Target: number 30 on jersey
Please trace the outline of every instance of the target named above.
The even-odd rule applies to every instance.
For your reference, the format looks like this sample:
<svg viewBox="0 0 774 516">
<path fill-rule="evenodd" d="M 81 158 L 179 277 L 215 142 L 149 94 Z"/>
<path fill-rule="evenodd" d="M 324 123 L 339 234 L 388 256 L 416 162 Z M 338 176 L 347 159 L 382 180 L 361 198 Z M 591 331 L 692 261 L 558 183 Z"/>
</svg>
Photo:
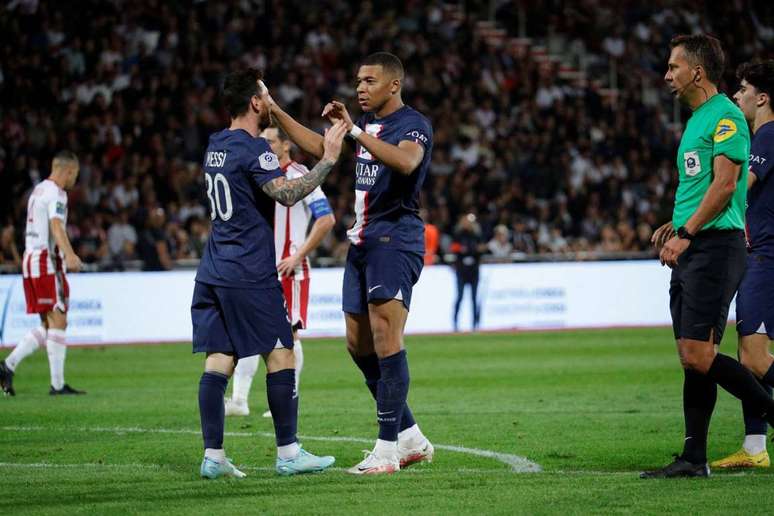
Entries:
<svg viewBox="0 0 774 516">
<path fill-rule="evenodd" d="M 229 183 L 224 175 L 220 173 L 215 174 L 214 178 L 209 173 L 205 173 L 205 179 L 207 190 L 207 195 L 210 203 L 211 211 L 211 218 L 214 222 L 218 216 L 222 221 L 227 221 L 233 216 L 233 207 Z"/>
</svg>

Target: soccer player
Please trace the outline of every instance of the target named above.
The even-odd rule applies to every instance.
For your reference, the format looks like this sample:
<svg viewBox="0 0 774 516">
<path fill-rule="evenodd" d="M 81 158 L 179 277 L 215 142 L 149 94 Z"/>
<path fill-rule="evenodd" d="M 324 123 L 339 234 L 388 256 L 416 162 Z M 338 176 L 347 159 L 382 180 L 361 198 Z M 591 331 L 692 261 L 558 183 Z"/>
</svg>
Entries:
<svg viewBox="0 0 774 516">
<path fill-rule="evenodd" d="M 716 401 L 718 384 L 749 405 L 752 414 L 774 423 L 774 402 L 748 370 L 736 360 L 717 352 L 727 320 L 728 308 L 744 273 L 746 256 L 744 232 L 744 221 L 750 139 L 744 116 L 737 106 L 717 89 L 724 65 L 724 55 L 718 39 L 702 34 L 673 37 L 665 80 L 676 97 L 693 111 L 681 139 L 677 159 L 679 177 L 672 222 L 660 227 L 653 237 L 662 263 L 672 268 L 670 287 L 670 306 L 678 354 L 684 370 L 683 402 L 685 425 L 684 450 L 673 462 L 662 468 L 642 473 L 641 478 L 705 477 L 710 474 L 706 456 L 708 426 Z"/>
<path fill-rule="evenodd" d="M 273 417 L 277 448 L 276 470 L 281 476 L 323 470 L 334 464 L 334 457 L 316 457 L 299 447 L 296 436 L 298 401 L 296 393 L 292 333 L 275 264 L 272 226 L 276 201 L 285 206 L 291 206 L 308 195 L 323 182 L 338 158 L 346 128 L 342 121 L 326 131 L 320 161 L 309 173 L 300 178 L 289 180 L 282 174 L 277 156 L 273 153 L 265 139 L 259 138 L 260 128 L 268 125 L 269 111 L 258 94 L 260 72 L 254 68 L 230 73 L 225 79 L 222 94 L 223 102 L 231 117 L 231 126 L 210 136 L 203 166 L 212 222 L 212 228 L 197 272 L 191 310 L 193 329 L 193 351 L 206 353 L 205 370 L 199 383 L 199 404 L 205 452 L 200 471 L 204 478 L 244 477 L 226 457 L 223 448 L 224 420 L 224 395 L 228 381 L 238 360 L 258 354 L 263 356 L 267 369 L 267 397 Z"/>
<path fill-rule="evenodd" d="M 298 393 L 303 361 L 302 344 L 298 334 L 298 329 L 305 329 L 309 297 L 310 265 L 308 256 L 334 227 L 335 219 L 330 204 L 319 186 L 298 204 L 287 207 L 277 203 L 275 208 L 274 235 L 277 267 L 292 325 L 294 346 L 296 389 Z M 225 410 L 226 416 L 249 416 L 248 399 L 250 388 L 258 367 L 258 355 L 239 360 L 233 375 L 233 397 L 226 400 Z M 279 159 L 280 167 L 286 178 L 293 179 L 305 176 L 309 171 L 305 166 L 292 160 L 290 154 L 291 143 L 286 134 L 278 127 L 268 127 L 261 134 Z M 306 233 L 312 219 L 315 219 L 307 237 Z M 265 411 L 263 417 L 271 417 L 271 411 Z"/>
<path fill-rule="evenodd" d="M 774 92 L 774 59 L 765 62 L 742 64 L 736 72 L 741 82 L 734 99 L 752 128 L 753 138 L 749 163 L 747 206 L 748 253 L 747 268 L 737 295 L 736 314 L 740 362 L 756 376 L 770 396 L 774 385 L 774 358 L 770 351 L 770 344 L 774 337 L 774 241 L 774 183 L 770 177 L 774 164 L 774 111 L 771 106 Z M 770 459 L 766 447 L 768 425 L 764 419 L 756 416 L 747 404 L 743 402 L 743 409 L 746 435 L 741 450 L 710 465 L 717 468 L 769 467 Z"/>
<path fill-rule="evenodd" d="M 354 474 L 379 474 L 392 473 L 413 463 L 432 460 L 434 449 L 417 425 L 407 404 L 409 372 L 403 336 L 413 288 L 423 267 L 424 239 L 423 223 L 419 215 L 418 196 L 428 170 L 432 148 L 432 128 L 430 122 L 420 113 L 403 103 L 401 93 L 404 71 L 401 61 L 392 54 L 381 52 L 369 56 L 360 65 L 356 80 L 358 102 L 364 113 L 355 125 L 342 102 L 332 101 L 324 107 L 323 115 L 334 121 L 346 123 L 350 136 L 356 140 L 355 222 L 347 234 L 351 242 L 344 275 L 343 296 L 348 351 L 363 374 L 367 385 L 376 402 L 379 435 L 373 450 L 367 453 L 364 460 L 348 471 Z M 323 137 L 297 122 L 280 108 L 264 89 L 264 99 L 270 106 L 274 119 L 303 150 L 318 157 L 323 154 Z"/>
<path fill-rule="evenodd" d="M 40 326 L 28 332 L 5 360 L 0 363 L 0 385 L 6 395 L 14 396 L 13 377 L 20 362 L 40 347 L 45 346 L 47 350 L 51 380 L 49 395 L 77 395 L 86 393 L 68 386 L 64 378 L 64 367 L 67 348 L 66 342 L 67 313 L 69 298 L 69 287 L 65 272 L 78 272 L 81 267 L 81 261 L 74 251 L 66 233 L 67 213 L 67 191 L 75 185 L 79 172 L 79 161 L 76 155 L 69 151 L 61 151 L 54 157 L 50 176 L 35 187 L 28 200 L 25 248 L 23 259 L 23 282 L 28 314 L 37 313 L 40 318 Z"/>
</svg>

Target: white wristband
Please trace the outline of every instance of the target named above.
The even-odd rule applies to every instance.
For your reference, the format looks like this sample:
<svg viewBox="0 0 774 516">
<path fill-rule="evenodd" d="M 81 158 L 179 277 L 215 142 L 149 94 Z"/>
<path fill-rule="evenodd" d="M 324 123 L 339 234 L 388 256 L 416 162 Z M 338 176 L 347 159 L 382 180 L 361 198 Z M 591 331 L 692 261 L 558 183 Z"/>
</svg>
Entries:
<svg viewBox="0 0 774 516">
<path fill-rule="evenodd" d="M 349 132 L 349 134 L 352 138 L 357 140 L 358 138 L 362 133 L 362 129 L 357 126 L 358 125 L 353 125 Z"/>
</svg>

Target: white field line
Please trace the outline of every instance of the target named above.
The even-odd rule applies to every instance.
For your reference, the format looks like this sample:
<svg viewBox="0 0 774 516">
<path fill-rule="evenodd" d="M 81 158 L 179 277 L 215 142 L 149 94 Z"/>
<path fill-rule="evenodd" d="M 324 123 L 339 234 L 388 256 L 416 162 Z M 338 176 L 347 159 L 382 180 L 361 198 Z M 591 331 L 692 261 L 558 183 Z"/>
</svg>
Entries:
<svg viewBox="0 0 774 516">
<path fill-rule="evenodd" d="M 142 464 L 138 463 L 46 463 L 18 463 L 0 462 L 0 469 L 87 469 L 130 470 L 152 470 L 159 471 L 174 469 L 167 465 L 147 463 Z M 630 471 L 556 470 L 543 472 L 547 475 L 570 476 L 596 476 L 600 477 L 607 476 L 637 478 L 638 472 Z M 476 468 L 458 468 L 454 472 L 461 475 L 482 475 L 513 474 L 509 470 L 500 468 L 496 469 Z M 401 471 L 401 475 L 420 475 L 436 473 L 434 469 L 410 468 Z M 271 467 L 244 466 L 237 464 L 241 470 L 248 472 L 259 472 L 272 473 L 276 470 Z M 751 476 L 748 472 L 724 472 L 723 477 L 744 477 Z M 333 467 L 325 471 L 340 472 L 345 472 L 347 468 Z"/>
<path fill-rule="evenodd" d="M 433 445 L 437 449 L 494 459 L 509 466 L 511 471 L 515 473 L 533 473 L 543 471 L 540 465 L 521 456 L 482 449 L 440 444 Z M 201 435 L 199 430 L 128 427 L 81 427 L 72 430 L 83 432 L 99 432 L 120 434 L 135 433 L 175 434 L 180 435 Z M 350 442 L 372 444 L 374 440 L 362 438 L 343 436 L 318 436 L 298 435 L 300 441 Z M 28 426 L 3 426 L 0 430 L 20 432 L 50 431 L 51 428 Z M 228 437 L 252 437 L 257 436 L 274 438 L 274 433 L 268 432 L 225 432 L 224 435 Z"/>
<path fill-rule="evenodd" d="M 44 462 L 30 463 L 0 462 L 0 469 L 6 468 L 27 469 L 102 469 L 125 470 L 173 470 L 170 465 L 130 463 L 51 463 Z M 488 475 L 495 474 L 513 474 L 509 470 L 501 468 L 497 469 L 479 468 L 459 468 L 454 471 L 458 474 L 466 474 L 475 475 L 484 474 Z M 259 472 L 274 473 L 276 468 L 270 467 L 245 466 L 237 464 L 240 470 L 247 472 Z M 409 468 L 401 471 L 401 475 L 407 474 L 418 475 L 437 473 L 435 469 Z M 346 472 L 348 468 L 340 467 L 332 467 L 325 470 L 335 472 Z"/>
</svg>

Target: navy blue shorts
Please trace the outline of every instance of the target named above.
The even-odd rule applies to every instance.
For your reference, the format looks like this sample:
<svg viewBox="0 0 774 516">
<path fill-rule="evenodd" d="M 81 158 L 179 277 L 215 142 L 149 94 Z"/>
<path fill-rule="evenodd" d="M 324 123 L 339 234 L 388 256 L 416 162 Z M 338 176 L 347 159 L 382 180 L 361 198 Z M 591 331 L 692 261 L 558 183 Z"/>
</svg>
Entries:
<svg viewBox="0 0 774 516">
<path fill-rule="evenodd" d="M 747 259 L 747 269 L 741 283 L 737 294 L 736 309 L 737 331 L 740 336 L 747 336 L 758 333 L 768 335 L 769 339 L 774 340 L 774 258 L 762 255 L 750 254 Z"/>
<path fill-rule="evenodd" d="M 193 352 L 218 353 L 232 354 L 239 358 L 270 353 L 273 349 L 282 347 L 292 349 L 293 345 L 292 333 L 282 290 L 280 286 L 264 289 L 219 287 L 196 281 L 194 290 L 191 311 L 193 327 Z"/>
<path fill-rule="evenodd" d="M 389 248 L 377 248 L 366 249 L 361 246 L 351 245 L 348 252 L 343 281 L 343 311 L 347 313 L 363 314 L 368 312 L 368 303 L 381 300 L 397 299 L 401 301 L 408 311 L 410 308 L 412 290 L 419 278 L 423 267 L 423 256 L 419 253 L 403 251 Z"/>
</svg>

